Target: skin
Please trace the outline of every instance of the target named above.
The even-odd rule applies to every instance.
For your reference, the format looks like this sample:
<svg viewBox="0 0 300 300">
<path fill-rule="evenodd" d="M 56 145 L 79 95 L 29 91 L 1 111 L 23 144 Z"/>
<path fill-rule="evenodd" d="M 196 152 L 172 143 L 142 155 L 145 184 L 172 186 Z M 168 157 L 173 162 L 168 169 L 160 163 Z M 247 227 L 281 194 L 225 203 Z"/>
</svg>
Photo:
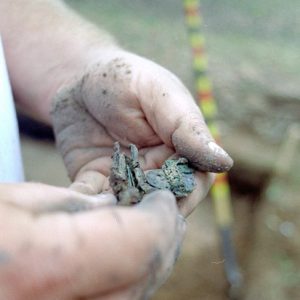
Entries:
<svg viewBox="0 0 300 300">
<path fill-rule="evenodd" d="M 151 61 L 131 53 L 118 46 L 114 39 L 78 16 L 58 0 L 27 0 L 25 6 L 23 0 L 0 0 L 0 28 L 6 55 L 8 67 L 17 105 L 30 116 L 54 127 L 57 145 L 73 183 L 69 189 L 33 184 L 9 185 L 4 183 L 0 187 L 0 227 L 6 234 L 0 246 L 0 299 L 147 299 L 162 283 L 170 272 L 183 236 L 183 216 L 187 216 L 205 196 L 213 180 L 212 172 L 228 171 L 233 162 L 226 152 L 215 144 L 191 95 L 178 78 L 167 70 Z M 159 167 L 165 159 L 177 155 L 187 157 L 197 170 L 196 176 L 197 188 L 187 199 L 181 199 L 177 204 L 169 192 L 157 192 L 146 196 L 140 204 L 134 207 L 126 208 L 113 205 L 115 201 L 111 194 L 96 195 L 109 189 L 108 183 L 113 141 L 120 141 L 123 152 L 131 142 L 138 145 L 142 169 L 148 170 Z"/>
<path fill-rule="evenodd" d="M 170 192 L 155 192 L 145 197 L 142 203 L 132 208 L 117 207 L 113 205 L 115 198 L 110 194 L 98 196 L 86 196 L 67 189 L 32 183 L 30 184 L 19 184 L 17 188 L 12 185 L 0 185 L 1 200 L 0 204 L 1 230 L 4 234 L 0 243 L 0 299 L 8 299 L 106 299 L 148 299 L 168 276 L 177 257 L 185 229 L 185 219 L 179 214 L 175 200 Z"/>
</svg>

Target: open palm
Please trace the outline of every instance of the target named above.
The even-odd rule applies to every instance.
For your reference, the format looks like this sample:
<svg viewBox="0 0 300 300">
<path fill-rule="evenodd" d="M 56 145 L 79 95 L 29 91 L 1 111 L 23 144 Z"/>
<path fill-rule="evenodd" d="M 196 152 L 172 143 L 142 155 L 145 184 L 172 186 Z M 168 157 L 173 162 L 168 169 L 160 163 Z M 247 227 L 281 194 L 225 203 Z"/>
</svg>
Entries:
<svg viewBox="0 0 300 300">
<path fill-rule="evenodd" d="M 146 59 L 121 50 L 115 50 L 108 53 L 99 53 L 100 62 L 89 67 L 82 76 L 61 88 L 56 97 L 52 114 L 57 143 L 70 176 L 77 184 L 77 189 L 89 193 L 99 193 L 105 188 L 110 170 L 113 141 L 119 141 L 124 151 L 128 151 L 128 144 L 135 143 L 139 149 L 141 166 L 145 169 L 159 168 L 165 159 L 176 153 L 187 158 L 200 171 L 220 172 L 228 170 L 232 166 L 232 161 L 225 151 L 216 145 L 208 131 L 201 114 L 191 95 L 176 76 L 160 66 Z M 198 173 L 198 189 L 197 193 L 199 199 L 199 189 L 203 190 L 200 195 L 204 197 L 211 181 L 209 175 L 205 173 Z"/>
</svg>

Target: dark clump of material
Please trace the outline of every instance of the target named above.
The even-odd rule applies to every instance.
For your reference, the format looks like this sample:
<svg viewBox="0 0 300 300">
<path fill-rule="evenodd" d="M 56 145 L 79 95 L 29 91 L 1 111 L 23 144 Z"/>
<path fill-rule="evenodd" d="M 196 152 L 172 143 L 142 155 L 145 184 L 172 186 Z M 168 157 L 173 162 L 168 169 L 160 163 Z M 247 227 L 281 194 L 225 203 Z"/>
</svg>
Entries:
<svg viewBox="0 0 300 300">
<path fill-rule="evenodd" d="M 40 140 L 45 140 L 54 141 L 54 134 L 53 129 L 49 126 L 35 120 L 20 113 L 17 114 L 18 126 L 21 134 L 22 134 L 29 137 Z"/>
<path fill-rule="evenodd" d="M 132 144 L 130 146 L 131 154 L 130 158 L 120 151 L 120 146 L 117 141 L 114 145 L 114 152 L 112 158 L 112 168 L 111 166 L 110 184 L 120 204 L 127 205 L 139 202 L 145 194 L 152 192 L 156 190 L 168 189 L 178 198 L 187 197 L 194 189 L 196 184 L 195 181 L 193 169 L 189 167 L 188 162 L 186 158 L 172 159 L 166 160 L 163 164 L 161 169 L 150 170 L 146 173 L 141 169 L 138 157 L 138 150 L 136 146 Z"/>
</svg>

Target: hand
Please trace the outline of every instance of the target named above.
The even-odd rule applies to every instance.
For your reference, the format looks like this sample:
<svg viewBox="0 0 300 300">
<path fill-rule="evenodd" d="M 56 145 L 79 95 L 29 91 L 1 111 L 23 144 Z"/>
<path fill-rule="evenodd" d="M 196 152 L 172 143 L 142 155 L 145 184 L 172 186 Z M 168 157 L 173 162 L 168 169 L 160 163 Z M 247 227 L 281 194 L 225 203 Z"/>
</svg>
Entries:
<svg viewBox="0 0 300 300">
<path fill-rule="evenodd" d="M 82 192 L 93 194 L 99 193 L 107 183 L 111 161 L 113 141 L 120 141 L 124 152 L 130 143 L 138 145 L 142 168 L 146 170 L 160 167 L 164 160 L 176 153 L 187 158 L 200 171 L 220 172 L 228 170 L 232 165 L 232 160 L 225 151 L 215 144 L 203 120 L 202 115 L 189 92 L 177 78 L 167 70 L 148 60 L 124 51 L 116 49 L 99 53 L 100 62 L 93 65 L 78 79 L 62 88 L 56 97 L 52 115 L 58 147 L 63 157 L 70 176 L 76 182 L 72 187 Z M 205 195 L 212 181 L 211 175 L 202 172 L 197 174 L 198 185 L 193 197 L 185 205 L 185 213 L 189 213 Z"/>
<path fill-rule="evenodd" d="M 124 300 L 147 299 L 164 281 L 169 274 L 178 254 L 185 228 L 185 222 L 178 212 L 173 195 L 168 192 L 157 192 L 147 195 L 141 203 L 133 207 L 120 207 L 112 206 L 116 199 L 110 194 L 92 196 L 82 195 L 64 188 L 59 188 L 38 184 L 23 184 L 15 185 L 1 184 L 0 189 L 0 225 L 2 236 L 0 244 L 0 299 L 14 300 L 33 299 L 57 299 L 64 300 L 81 299 Z"/>
</svg>

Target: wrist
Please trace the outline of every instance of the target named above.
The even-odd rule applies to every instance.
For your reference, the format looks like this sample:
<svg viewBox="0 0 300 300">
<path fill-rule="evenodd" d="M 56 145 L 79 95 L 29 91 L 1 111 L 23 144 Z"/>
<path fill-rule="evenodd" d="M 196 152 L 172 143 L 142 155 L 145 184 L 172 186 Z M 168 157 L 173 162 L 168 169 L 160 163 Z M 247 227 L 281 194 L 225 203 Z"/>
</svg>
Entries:
<svg viewBox="0 0 300 300">
<path fill-rule="evenodd" d="M 29 0 L 25 7 L 22 0 L 11 0 L 0 3 L 0 28 L 3 39 L 7 62 L 16 101 L 20 109 L 35 119 L 51 124 L 50 109 L 53 96 L 59 87 L 85 69 L 95 58 L 95 52 L 108 48 L 117 47 L 112 37 L 80 17 L 58 0 L 39 1 Z"/>
</svg>

